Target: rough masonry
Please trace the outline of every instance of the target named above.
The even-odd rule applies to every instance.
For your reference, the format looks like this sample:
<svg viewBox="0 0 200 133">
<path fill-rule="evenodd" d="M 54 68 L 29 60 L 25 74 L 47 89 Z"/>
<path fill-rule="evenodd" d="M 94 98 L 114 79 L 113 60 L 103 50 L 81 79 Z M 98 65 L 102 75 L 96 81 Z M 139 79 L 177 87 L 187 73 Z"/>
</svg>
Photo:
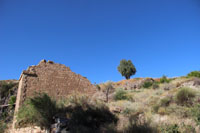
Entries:
<svg viewBox="0 0 200 133">
<path fill-rule="evenodd" d="M 72 94 L 73 93 L 80 93 L 91 96 L 95 93 L 96 89 L 94 85 L 92 85 L 88 79 L 78 74 L 76 74 L 70 70 L 70 68 L 65 66 L 65 65 L 55 63 L 51 61 L 46 62 L 46 60 L 42 60 L 38 65 L 34 66 L 30 66 L 27 70 L 23 71 L 20 77 L 19 81 L 19 85 L 16 104 L 15 111 L 18 111 L 19 108 L 27 98 L 32 96 L 37 92 L 44 92 L 48 94 L 50 96 L 56 99 L 59 99 L 64 98 Z"/>
</svg>

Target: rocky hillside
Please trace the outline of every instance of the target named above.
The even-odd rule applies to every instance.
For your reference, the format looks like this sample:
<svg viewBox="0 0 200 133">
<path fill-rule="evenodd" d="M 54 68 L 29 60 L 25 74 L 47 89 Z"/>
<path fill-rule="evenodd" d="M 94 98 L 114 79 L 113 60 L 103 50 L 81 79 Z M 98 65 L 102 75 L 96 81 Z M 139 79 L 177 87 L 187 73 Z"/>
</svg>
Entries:
<svg viewBox="0 0 200 133">
<path fill-rule="evenodd" d="M 200 79 L 199 75 L 197 74 L 188 75 L 183 77 L 169 78 L 165 76 L 158 78 L 137 78 L 115 82 L 107 82 L 96 85 L 96 92 L 91 98 L 80 94 L 75 94 L 61 101 L 56 102 L 57 105 L 53 104 L 54 109 L 46 107 L 42 102 L 42 98 L 40 96 L 41 101 L 37 101 L 37 104 L 43 105 L 45 110 L 38 111 L 29 118 L 23 113 L 29 111 L 28 105 L 24 106 L 22 113 L 25 118 L 21 117 L 20 122 L 21 126 L 19 132 L 27 132 L 27 125 L 36 125 L 42 128 L 41 124 L 31 119 L 35 117 L 40 120 L 43 124 L 47 125 L 51 124 L 51 116 L 49 119 L 38 117 L 39 116 L 43 116 L 42 113 L 49 110 L 54 110 L 54 115 L 61 114 L 69 120 L 69 127 L 67 128 L 68 132 L 94 132 L 135 133 L 135 132 L 142 133 L 161 133 L 165 132 L 196 133 L 200 132 Z M 8 105 L 12 105 L 1 108 L 1 132 L 4 127 L 2 123 L 5 122 L 10 123 L 13 112 L 14 95 L 16 95 L 17 81 L 1 81 L 1 104 Z M 40 131 L 37 127 L 37 132 Z M 47 104 L 51 105 L 52 103 Z"/>
<path fill-rule="evenodd" d="M 107 95 L 109 100 L 108 99 L 107 105 L 113 113 L 117 114 L 119 120 L 117 126 L 118 131 L 123 131 L 128 128 L 130 132 L 138 131 L 145 132 L 183 132 L 200 132 L 199 123 L 200 122 L 198 119 L 200 116 L 200 105 L 199 107 L 200 99 L 200 78 L 191 76 L 172 78 L 168 78 L 164 76 L 164 77 L 158 79 L 148 78 L 140 78 L 127 80 L 123 80 L 118 82 L 108 82 L 97 85 L 100 91 L 99 99 L 106 101 Z M 107 91 L 111 83 L 112 86 L 109 90 L 108 94 Z M 134 115 L 134 121 L 129 119 Z"/>
</svg>

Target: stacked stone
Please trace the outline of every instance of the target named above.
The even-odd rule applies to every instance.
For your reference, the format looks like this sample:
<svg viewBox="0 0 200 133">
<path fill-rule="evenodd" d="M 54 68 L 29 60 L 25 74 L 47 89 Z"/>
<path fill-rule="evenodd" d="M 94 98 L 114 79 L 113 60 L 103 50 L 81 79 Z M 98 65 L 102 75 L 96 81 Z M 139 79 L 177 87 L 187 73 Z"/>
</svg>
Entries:
<svg viewBox="0 0 200 133">
<path fill-rule="evenodd" d="M 71 71 L 69 67 L 67 67 L 64 65 L 55 63 L 51 61 L 42 60 L 37 66 L 31 66 L 26 70 L 22 73 L 20 80 L 21 85 L 19 86 L 18 93 L 22 93 L 17 95 L 17 100 L 19 105 L 15 107 L 20 107 L 27 98 L 30 97 L 34 96 L 35 92 L 44 92 L 48 94 L 50 96 L 57 100 L 60 99 L 65 98 L 74 93 L 80 93 L 85 95 L 92 96 L 96 91 L 96 87 L 90 83 L 90 82 L 87 78 L 83 77 L 82 76 Z"/>
</svg>

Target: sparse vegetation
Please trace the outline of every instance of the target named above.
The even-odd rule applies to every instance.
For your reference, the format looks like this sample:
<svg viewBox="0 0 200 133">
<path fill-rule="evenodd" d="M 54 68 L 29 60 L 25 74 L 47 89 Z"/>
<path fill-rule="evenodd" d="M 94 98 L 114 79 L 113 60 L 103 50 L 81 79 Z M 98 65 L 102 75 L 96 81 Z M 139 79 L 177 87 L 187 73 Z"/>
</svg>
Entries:
<svg viewBox="0 0 200 133">
<path fill-rule="evenodd" d="M 69 129 L 73 132 L 78 132 L 83 131 L 80 129 L 84 128 L 85 132 L 96 132 L 100 130 L 100 128 L 106 124 L 108 125 L 111 124 L 116 124 L 117 120 L 118 120 L 117 117 L 110 112 L 108 107 L 102 104 L 103 105 L 100 105 L 86 104 L 82 106 L 78 105 L 73 106 L 72 108 L 67 111 L 67 112 L 70 116 L 70 123 L 69 125 L 71 129 Z"/>
<path fill-rule="evenodd" d="M 176 124 L 171 124 L 169 125 L 162 125 L 160 129 L 161 132 L 164 133 L 180 133 L 180 130 L 178 125 Z"/>
<path fill-rule="evenodd" d="M 162 89 L 166 90 L 167 91 L 171 90 L 171 89 L 175 88 L 173 84 L 168 83 L 164 83 L 162 87 Z"/>
<path fill-rule="evenodd" d="M 166 107 L 169 106 L 170 102 L 171 102 L 171 98 L 170 97 L 166 97 L 160 100 L 160 104 L 162 107 Z"/>
<path fill-rule="evenodd" d="M 150 125 L 150 122 L 145 120 L 141 121 L 141 119 L 139 119 L 139 115 L 143 115 L 142 114 L 138 112 L 136 113 L 135 113 L 130 116 L 129 117 L 129 125 L 122 131 L 125 133 L 156 133 L 158 132 L 156 128 Z"/>
<path fill-rule="evenodd" d="M 187 76 L 188 77 L 195 77 L 200 78 L 200 71 L 194 71 L 190 72 Z"/>
<path fill-rule="evenodd" d="M 161 99 L 160 100 L 159 102 L 152 106 L 153 111 L 156 113 L 160 114 L 161 115 L 165 115 L 170 113 L 168 112 L 167 108 L 170 104 L 171 100 L 172 101 L 171 97 L 165 96 L 167 97 L 165 97 Z"/>
<path fill-rule="evenodd" d="M 191 110 L 191 113 L 193 117 L 197 124 L 198 125 L 200 125 L 200 104 L 195 105 Z"/>
<path fill-rule="evenodd" d="M 98 131 L 106 125 L 104 124 L 116 124 L 117 120 L 118 120 L 117 117 L 110 112 L 108 107 L 103 104 L 97 102 L 93 103 L 90 103 L 88 98 L 84 96 L 72 96 L 69 100 L 69 102 L 70 106 L 58 106 L 58 103 L 50 98 L 47 94 L 40 94 L 38 93 L 34 98 L 28 99 L 25 103 L 20 109 L 17 115 L 17 127 L 22 127 L 31 126 L 33 125 L 48 129 L 53 122 L 53 116 L 59 115 L 68 116 L 70 129 L 71 132 L 81 132 L 79 131 L 86 132 L 94 132 Z"/>
<path fill-rule="evenodd" d="M 161 115 L 167 115 L 168 113 L 166 108 L 164 107 L 159 107 L 158 112 L 157 113 Z"/>
<path fill-rule="evenodd" d="M 0 98 L 7 97 L 10 93 L 14 93 L 13 92 L 12 88 L 17 85 L 15 84 L 17 83 L 11 83 L 13 82 L 8 83 L 4 81 L 1 81 L 0 84 Z"/>
<path fill-rule="evenodd" d="M 195 96 L 195 93 L 192 89 L 188 88 L 180 88 L 180 89 L 176 94 L 176 98 L 175 96 L 177 104 L 184 105 L 192 105 L 192 100 Z"/>
<path fill-rule="evenodd" d="M 68 115 L 70 131 L 71 132 L 79 133 L 80 131 L 83 132 L 94 133 L 92 132 L 110 131 L 114 131 L 114 128 L 111 127 L 115 126 L 118 119 L 115 115 L 110 112 L 108 107 L 103 103 L 99 101 L 95 101 L 91 102 L 91 101 L 89 98 L 89 97 L 80 94 L 78 95 L 72 95 L 69 99 L 69 106 L 66 106 L 62 112 L 64 112 L 64 116 Z"/>
<path fill-rule="evenodd" d="M 159 88 L 159 84 L 157 83 L 153 83 L 152 88 L 154 89 L 158 89 Z"/>
<path fill-rule="evenodd" d="M 153 84 L 153 82 L 149 81 L 145 81 L 143 84 L 143 88 L 150 88 Z"/>
<path fill-rule="evenodd" d="M 196 128 L 191 125 L 185 125 L 183 122 L 183 126 L 181 132 L 184 133 L 196 133 L 195 129 Z"/>
<path fill-rule="evenodd" d="M 122 74 L 120 75 L 125 76 L 126 79 L 130 79 L 130 77 L 136 73 L 136 69 L 131 60 L 128 60 L 128 61 L 124 59 L 120 61 L 120 65 L 118 67 L 118 71 Z"/>
<path fill-rule="evenodd" d="M 17 118 L 17 127 L 23 127 L 36 125 L 45 128 L 49 128 L 53 121 L 52 118 L 56 115 L 61 115 L 69 119 L 70 132 L 101 132 L 117 133 L 118 132 L 130 133 L 134 132 L 143 133 L 155 133 L 159 132 L 166 133 L 187 133 L 189 132 L 194 133 L 200 131 L 195 127 L 200 124 L 200 108 L 198 96 L 200 95 L 199 90 L 190 88 L 183 82 L 194 81 L 194 86 L 198 88 L 199 82 L 199 78 L 189 78 L 184 77 L 180 78 L 174 78 L 173 81 L 165 76 L 160 79 L 147 78 L 124 80 L 118 83 L 112 82 L 106 82 L 102 84 L 96 85 L 98 97 L 101 93 L 103 95 L 99 99 L 91 99 L 89 97 L 79 94 L 71 95 L 66 99 L 62 99 L 62 101 L 55 101 L 45 94 L 40 94 L 32 98 L 27 100 L 18 113 Z M 8 103 L 12 105 L 15 103 L 16 97 L 10 95 Z M 0 133 L 5 129 L 7 125 L 0 121 Z M 9 114 L 9 112 L 4 112 L 1 116 L 6 119 Z M 135 85 L 140 86 L 139 88 L 134 87 Z M 180 87 L 186 85 L 186 87 Z M 148 89 L 142 89 L 144 88 L 150 88 Z"/>
<path fill-rule="evenodd" d="M 84 106 L 88 104 L 89 104 L 90 101 L 88 97 L 84 95 L 78 94 L 74 95 L 76 94 L 72 94 L 67 100 L 68 104 L 70 104 L 74 106 Z"/>
<path fill-rule="evenodd" d="M 132 113 L 133 112 L 135 111 L 129 108 L 125 108 L 123 111 L 124 116 L 125 115 L 128 115 Z"/>
<path fill-rule="evenodd" d="M 127 96 L 127 92 L 126 91 L 122 89 L 118 89 L 115 94 L 114 97 L 115 100 L 127 100 L 130 98 Z"/>
<path fill-rule="evenodd" d="M 169 83 L 171 81 L 166 77 L 168 76 L 163 75 L 161 79 L 160 77 L 160 83 Z"/>
<path fill-rule="evenodd" d="M 186 87 L 184 88 L 176 88 L 177 82 L 164 82 L 164 84 L 159 84 L 160 82 L 152 79 L 146 80 L 147 83 L 143 82 L 142 85 L 147 84 L 147 88 L 151 88 L 153 89 L 129 90 L 119 89 L 115 90 L 114 88 L 117 84 L 113 82 L 107 82 L 103 84 L 99 85 L 101 89 L 100 88 L 99 92 L 105 92 L 106 100 L 109 95 L 109 99 L 105 106 L 104 102 L 96 101 L 91 101 L 88 97 L 80 95 L 73 95 L 69 97 L 66 103 L 59 107 L 57 102 L 55 111 L 56 110 L 69 118 L 70 122 L 70 131 L 75 132 L 80 132 L 78 131 L 87 132 L 109 132 L 113 133 L 122 132 L 126 133 L 137 132 L 145 133 L 146 132 L 150 132 L 177 133 L 196 132 L 195 128 L 193 128 L 192 122 L 187 125 L 179 124 L 172 124 L 171 121 L 165 121 L 166 124 L 162 123 L 162 122 L 155 125 L 149 121 L 149 118 L 153 118 L 156 116 L 170 118 L 166 120 L 168 120 L 173 117 L 179 121 L 183 121 L 179 118 L 186 119 L 191 119 L 199 125 L 200 114 L 199 107 L 191 103 L 197 102 L 199 99 L 195 99 L 196 93 L 191 89 Z M 125 118 L 129 124 L 119 128 L 117 122 L 123 121 Z M 166 86 L 170 86 L 168 90 L 169 91 L 165 91 Z M 114 110 L 114 113 L 112 113 L 108 110 Z M 150 108 L 152 108 L 154 112 L 151 112 Z M 131 100 L 134 96 L 134 102 Z M 145 111 L 142 113 L 137 113 L 141 111 Z M 149 116 L 148 120 L 145 115 Z M 159 86 L 152 87 L 157 84 Z M 142 118 L 144 114 L 145 118 Z M 116 113 L 118 115 L 113 115 Z"/>
</svg>

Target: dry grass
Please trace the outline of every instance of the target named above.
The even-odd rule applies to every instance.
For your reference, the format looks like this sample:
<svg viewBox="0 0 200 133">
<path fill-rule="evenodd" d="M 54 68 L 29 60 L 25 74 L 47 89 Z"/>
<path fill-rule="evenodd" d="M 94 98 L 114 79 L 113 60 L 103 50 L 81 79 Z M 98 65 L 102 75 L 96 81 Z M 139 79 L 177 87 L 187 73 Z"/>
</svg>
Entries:
<svg viewBox="0 0 200 133">
<path fill-rule="evenodd" d="M 190 79 L 183 77 L 179 77 L 181 78 L 175 78 L 169 83 L 160 84 L 158 89 L 144 89 L 142 88 L 138 90 L 126 90 L 128 95 L 132 97 L 133 101 L 124 100 L 114 101 L 109 102 L 108 105 L 111 110 L 114 108 L 118 108 L 122 111 L 118 114 L 117 114 L 119 119 L 117 129 L 122 130 L 127 124 L 128 119 L 131 114 L 138 112 L 143 112 L 144 115 L 146 119 L 150 119 L 152 123 L 152 124 L 159 125 L 157 126 L 164 124 L 178 124 L 181 129 L 185 129 L 184 125 L 187 126 L 197 127 L 194 120 L 190 114 L 191 107 L 182 106 L 178 105 L 175 101 L 175 97 L 176 93 L 180 90 L 181 85 L 189 80 L 193 80 L 190 77 Z M 121 86 L 126 85 L 131 82 L 134 82 L 141 79 L 133 79 L 129 80 L 123 80 L 113 84 L 116 85 Z M 196 91 L 196 97 L 193 102 L 197 102 L 200 101 L 198 97 L 200 97 L 200 91 Z M 153 112 L 153 106 L 157 105 L 158 104 L 159 104 L 157 112 Z M 169 98 L 170 102 L 168 103 L 167 104 L 165 98 Z M 166 86 L 170 89 L 168 90 L 163 90 Z M 198 127 L 195 131 L 199 131 Z M 159 81 L 159 78 L 155 80 Z M 168 104 L 165 106 L 163 105 Z"/>
</svg>

